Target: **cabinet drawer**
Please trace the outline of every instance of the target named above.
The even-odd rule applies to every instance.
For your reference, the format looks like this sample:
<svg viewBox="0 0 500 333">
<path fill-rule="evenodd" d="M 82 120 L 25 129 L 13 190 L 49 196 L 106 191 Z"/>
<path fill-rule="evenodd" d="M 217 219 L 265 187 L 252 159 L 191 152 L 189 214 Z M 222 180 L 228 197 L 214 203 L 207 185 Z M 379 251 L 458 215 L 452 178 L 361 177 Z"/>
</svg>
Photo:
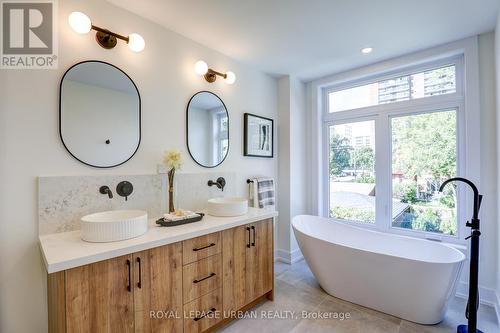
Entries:
<svg viewBox="0 0 500 333">
<path fill-rule="evenodd" d="M 184 333 L 196 333 L 205 331 L 216 324 L 223 319 L 222 316 L 222 295 L 221 289 L 218 289 L 197 299 L 184 305 Z"/>
<path fill-rule="evenodd" d="M 183 295 L 184 303 L 187 303 L 201 296 L 221 287 L 222 283 L 222 268 L 221 255 L 218 254 L 187 265 L 183 267 Z"/>
<path fill-rule="evenodd" d="M 183 241 L 183 265 L 185 265 L 213 255 L 217 254 L 221 252 L 221 239 L 220 232 L 210 234 L 187 240 Z"/>
</svg>

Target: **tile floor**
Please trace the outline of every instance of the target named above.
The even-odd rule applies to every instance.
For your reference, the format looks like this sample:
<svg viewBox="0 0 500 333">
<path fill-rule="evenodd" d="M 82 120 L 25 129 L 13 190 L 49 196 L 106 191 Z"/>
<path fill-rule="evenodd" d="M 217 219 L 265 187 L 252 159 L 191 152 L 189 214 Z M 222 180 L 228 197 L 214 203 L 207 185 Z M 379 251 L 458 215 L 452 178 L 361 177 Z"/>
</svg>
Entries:
<svg viewBox="0 0 500 333">
<path fill-rule="evenodd" d="M 450 305 L 444 321 L 439 324 L 431 326 L 420 325 L 344 301 L 326 294 L 319 286 L 304 260 L 291 265 L 275 263 L 276 284 L 275 301 L 263 303 L 251 310 L 256 310 L 257 318 L 236 320 L 219 331 L 226 333 L 268 333 L 279 333 L 283 332 L 302 333 L 328 332 L 341 333 L 447 333 L 455 333 L 457 324 L 464 323 L 464 312 L 466 301 L 459 298 L 454 298 Z M 494 309 L 486 306 L 481 306 L 479 313 L 479 328 L 485 333 L 495 333 L 500 332 Z M 302 311 L 323 312 L 338 312 L 350 313 L 351 318 L 342 320 L 336 319 L 317 319 L 301 318 Z M 263 310 L 267 317 L 281 314 L 286 317 L 285 313 L 278 311 L 294 311 L 300 318 L 292 318 L 289 314 L 287 319 L 269 319 L 262 316 Z"/>
</svg>

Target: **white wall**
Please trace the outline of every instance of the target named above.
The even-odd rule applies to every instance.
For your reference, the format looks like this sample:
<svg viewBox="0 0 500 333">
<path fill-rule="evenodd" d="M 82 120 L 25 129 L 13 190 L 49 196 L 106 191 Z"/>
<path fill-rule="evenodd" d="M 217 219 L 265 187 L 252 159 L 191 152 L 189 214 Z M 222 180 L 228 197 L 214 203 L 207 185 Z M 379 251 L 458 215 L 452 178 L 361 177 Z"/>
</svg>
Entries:
<svg viewBox="0 0 500 333">
<path fill-rule="evenodd" d="M 277 119 L 277 85 L 276 80 L 254 69 L 236 62 L 214 51 L 102 1 L 66 1 L 59 1 L 59 70 L 4 70 L 0 71 L 0 263 L 0 332 L 40 333 L 47 326 L 46 287 L 46 274 L 37 244 L 37 177 L 41 175 L 84 175 L 141 174 L 154 173 L 164 151 L 171 148 L 182 149 L 185 159 L 184 172 L 226 172 L 237 171 L 238 195 L 247 195 L 246 178 L 257 174 L 277 177 L 277 159 L 246 158 L 242 156 L 243 112 L 250 112 Z M 125 165 L 110 170 L 98 170 L 79 163 L 66 152 L 59 139 L 58 126 L 58 96 L 59 82 L 65 70 L 78 61 L 96 59 L 110 62 L 127 72 L 139 88 L 142 101 L 142 141 L 138 153 Z M 186 155 L 185 130 L 185 109 L 191 95 L 200 90 L 211 90 L 218 94 L 225 102 L 230 114 L 230 150 L 227 160 L 217 169 L 205 169 L 199 166 Z M 78 35 L 68 28 L 67 19 L 70 12 L 76 10 L 86 12 L 96 24 L 121 33 L 139 32 L 146 39 L 146 49 L 140 54 L 131 52 L 121 40 L 114 50 L 104 50 L 97 45 L 93 35 Z M 193 73 L 193 63 L 202 58 L 215 69 L 235 71 L 237 78 L 235 85 L 227 85 L 220 80 L 210 85 Z"/>
<path fill-rule="evenodd" d="M 294 216 L 309 213 L 309 200 L 307 183 L 308 179 L 307 174 L 308 161 L 307 150 L 309 127 L 307 123 L 307 116 L 305 100 L 306 91 L 304 83 L 291 76 L 283 76 L 278 82 L 278 95 L 279 125 L 278 129 L 280 146 L 279 171 L 280 178 L 278 190 L 279 196 L 280 222 L 278 230 L 278 259 L 290 263 L 300 259 L 301 255 L 291 227 L 291 222 Z"/>
<path fill-rule="evenodd" d="M 482 253 L 480 264 L 480 285 L 490 290 L 494 290 L 496 285 L 496 274 L 498 270 L 497 261 L 499 256 L 497 231 L 498 225 L 498 213 L 496 208 L 498 200 L 497 189 L 497 174 L 498 166 L 496 157 L 497 153 L 497 147 L 496 136 L 497 136 L 495 99 L 496 95 L 495 86 L 495 72 L 491 69 L 495 67 L 494 52 L 494 32 L 480 35 L 478 41 L 479 67 L 480 109 L 481 131 L 480 135 L 481 149 L 481 161 L 480 165 L 481 175 L 481 179 L 480 190 L 484 197 L 481 210 L 481 243 L 480 253 Z"/>
<path fill-rule="evenodd" d="M 290 258 L 290 222 L 291 212 L 290 214 L 291 202 L 290 196 L 291 192 L 290 181 L 291 177 L 290 158 L 290 142 L 289 140 L 291 132 L 290 125 L 290 76 L 284 76 L 278 80 L 278 114 L 279 118 L 278 129 L 278 136 L 279 144 L 278 149 L 280 153 L 280 157 L 278 163 L 278 170 L 279 178 L 277 190 L 278 194 L 278 205 L 280 213 L 280 217 L 282 222 L 278 227 L 277 234 L 277 255 L 280 260 L 287 262 Z"/>
<path fill-rule="evenodd" d="M 308 182 L 307 172 L 309 163 L 307 156 L 307 144 L 309 135 L 309 129 L 306 108 L 306 85 L 295 77 L 291 77 L 290 82 L 290 118 L 291 134 L 289 139 L 290 143 L 290 170 L 291 174 L 290 185 L 291 190 L 290 195 L 291 202 L 290 213 L 291 218 L 298 215 L 310 213 L 309 209 Z M 292 230 L 290 229 L 291 234 L 290 241 L 291 262 L 293 262 L 301 258 L 302 256 Z"/>
<path fill-rule="evenodd" d="M 307 181 L 308 183 L 307 172 L 309 162 L 307 158 L 307 140 L 309 136 L 309 129 L 306 108 L 306 88 L 305 84 L 297 79 L 292 77 L 290 80 L 290 112 L 291 134 L 290 138 L 291 154 L 291 217 L 298 215 L 308 213 L 309 209 L 309 197 L 307 194 Z"/>
<path fill-rule="evenodd" d="M 500 135 L 498 135 L 498 130 L 500 127 L 500 12 L 499 14 L 495 31 L 495 55 L 496 83 L 495 87 L 496 95 L 496 130 L 497 150 L 496 154 L 497 162 L 497 166 L 500 165 Z M 500 255 L 497 255 L 497 260 L 496 264 L 497 270 L 496 292 L 497 300 L 497 316 L 500 315 Z M 500 253 L 500 227 L 497 223 L 497 249 L 496 254 Z M 496 201 L 497 213 L 497 217 L 500 216 L 500 201 L 498 197 Z M 497 170 L 497 191 L 500 187 L 500 175 Z"/>
</svg>

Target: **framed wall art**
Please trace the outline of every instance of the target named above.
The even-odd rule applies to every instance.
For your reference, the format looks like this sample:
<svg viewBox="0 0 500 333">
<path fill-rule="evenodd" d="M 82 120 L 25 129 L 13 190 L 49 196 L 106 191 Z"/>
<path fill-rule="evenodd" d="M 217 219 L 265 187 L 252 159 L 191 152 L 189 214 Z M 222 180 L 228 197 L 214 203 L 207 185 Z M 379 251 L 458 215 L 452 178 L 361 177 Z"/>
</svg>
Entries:
<svg viewBox="0 0 500 333">
<path fill-rule="evenodd" d="M 244 113 L 244 156 L 262 157 L 269 158 L 274 157 L 274 144 L 273 140 L 274 128 L 274 123 L 273 119 L 263 117 L 248 113 Z"/>
</svg>

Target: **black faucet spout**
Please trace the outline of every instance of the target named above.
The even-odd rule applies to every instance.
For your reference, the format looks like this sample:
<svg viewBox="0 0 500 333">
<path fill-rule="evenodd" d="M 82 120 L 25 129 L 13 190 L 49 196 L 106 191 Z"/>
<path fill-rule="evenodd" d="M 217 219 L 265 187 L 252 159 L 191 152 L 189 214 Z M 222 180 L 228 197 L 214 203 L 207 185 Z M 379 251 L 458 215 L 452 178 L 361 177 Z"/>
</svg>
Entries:
<svg viewBox="0 0 500 333">
<path fill-rule="evenodd" d="M 465 178 L 459 177 L 454 177 L 456 178 L 451 178 L 445 181 L 440 187 L 439 191 L 442 192 L 445 186 L 450 183 L 453 182 L 461 182 L 465 183 L 471 187 L 473 191 L 474 195 L 473 204 L 473 213 L 472 222 L 478 221 L 479 213 L 482 201 L 483 196 L 479 194 L 479 192 L 475 184 L 471 181 Z M 472 227 L 474 228 L 472 229 L 479 229 L 478 225 L 477 228 Z"/>
<path fill-rule="evenodd" d="M 208 181 L 208 186 L 215 186 L 223 191 L 226 184 L 226 182 L 224 178 L 223 177 L 219 177 L 215 182 L 211 180 Z"/>
<path fill-rule="evenodd" d="M 109 199 L 112 199 L 113 198 L 113 194 L 109 187 L 104 185 L 100 187 L 99 192 L 102 194 L 107 194 Z"/>
</svg>

